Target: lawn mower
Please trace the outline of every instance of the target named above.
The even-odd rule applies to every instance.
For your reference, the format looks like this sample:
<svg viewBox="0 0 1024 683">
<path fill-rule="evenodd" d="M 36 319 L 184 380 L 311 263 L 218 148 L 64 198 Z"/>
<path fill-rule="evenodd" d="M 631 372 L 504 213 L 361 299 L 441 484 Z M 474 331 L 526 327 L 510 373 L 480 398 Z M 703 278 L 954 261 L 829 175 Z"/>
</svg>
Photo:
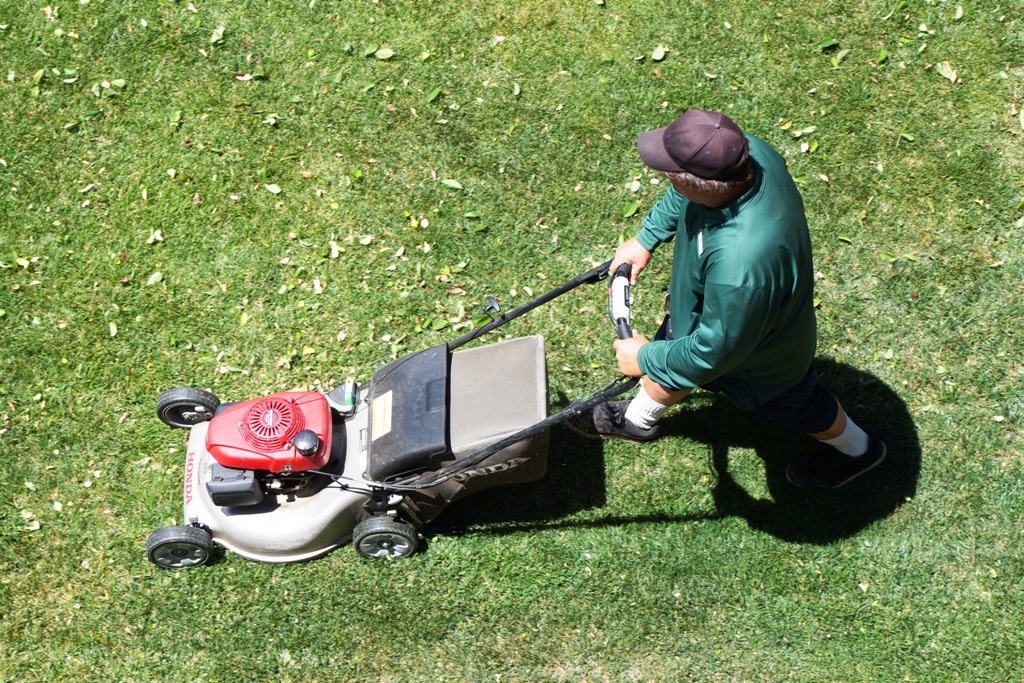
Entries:
<svg viewBox="0 0 1024 683">
<path fill-rule="evenodd" d="M 620 377 L 590 396 L 548 417 L 546 356 L 542 336 L 525 336 L 469 348 L 460 347 L 578 286 L 607 279 L 610 261 L 505 314 L 492 296 L 484 309 L 492 321 L 453 341 L 402 356 L 378 368 L 365 385 L 349 380 L 328 392 L 286 391 L 244 402 L 223 403 L 210 391 L 189 387 L 169 389 L 157 398 L 157 414 L 167 426 L 189 429 L 184 468 L 184 524 L 154 530 L 145 544 L 148 559 L 161 568 L 174 569 L 202 566 L 213 558 L 215 544 L 250 560 L 272 563 L 297 562 L 316 558 L 350 541 L 359 555 L 368 558 L 404 558 L 418 551 L 423 530 L 449 503 L 490 487 L 536 480 L 546 473 L 549 427 L 635 387 L 636 379 Z M 631 337 L 628 265 L 616 271 L 608 290 L 609 312 L 620 338 Z"/>
</svg>

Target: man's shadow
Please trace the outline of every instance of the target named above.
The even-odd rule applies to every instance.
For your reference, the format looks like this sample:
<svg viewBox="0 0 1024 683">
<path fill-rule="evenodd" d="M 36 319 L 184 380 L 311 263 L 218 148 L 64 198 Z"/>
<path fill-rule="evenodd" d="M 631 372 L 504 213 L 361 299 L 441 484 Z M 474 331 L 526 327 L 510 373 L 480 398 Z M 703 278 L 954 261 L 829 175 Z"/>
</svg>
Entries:
<svg viewBox="0 0 1024 683">
<path fill-rule="evenodd" d="M 794 486 L 785 477 L 786 466 L 801 453 L 821 446 L 806 436 L 786 431 L 735 410 L 724 399 L 683 417 L 678 426 L 687 437 L 710 444 L 717 481 L 712 493 L 720 515 L 742 517 L 750 526 L 787 541 L 818 544 L 827 544 L 853 535 L 873 522 L 888 516 L 914 497 L 921 464 L 921 450 L 915 423 L 904 402 L 890 387 L 871 374 L 827 359 L 816 359 L 819 378 L 839 399 L 846 411 L 857 424 L 869 430 L 877 430 L 886 443 L 888 454 L 883 464 L 836 491 L 811 491 Z M 728 471 L 730 447 L 752 448 L 764 462 L 769 499 L 757 499 L 737 484 Z"/>
<path fill-rule="evenodd" d="M 455 533 L 471 528 L 482 533 L 510 533 L 559 527 L 614 526 L 643 523 L 675 523 L 735 516 L 743 518 L 750 526 L 789 542 L 826 544 L 852 536 L 876 520 L 887 517 L 915 496 L 921 461 L 921 451 L 916 426 L 902 399 L 877 376 L 821 357 L 815 361 L 820 379 L 839 399 L 848 414 L 863 428 L 877 430 L 886 442 L 888 454 L 883 464 L 840 489 L 821 493 L 794 487 L 785 477 L 785 467 L 801 453 L 820 446 L 808 436 L 778 428 L 752 414 L 739 411 L 723 396 L 704 394 L 712 400 L 696 399 L 677 408 L 663 421 L 664 438 L 688 439 L 709 445 L 716 481 L 712 490 L 716 513 L 622 515 L 581 523 L 563 519 L 578 511 L 603 507 L 606 501 L 605 476 L 602 442 L 583 439 L 561 426 L 553 428 L 547 474 L 536 482 L 485 490 L 453 505 L 440 516 L 433 529 L 442 533 Z M 757 498 L 739 485 L 729 471 L 730 449 L 753 449 L 763 461 L 769 498 Z"/>
</svg>

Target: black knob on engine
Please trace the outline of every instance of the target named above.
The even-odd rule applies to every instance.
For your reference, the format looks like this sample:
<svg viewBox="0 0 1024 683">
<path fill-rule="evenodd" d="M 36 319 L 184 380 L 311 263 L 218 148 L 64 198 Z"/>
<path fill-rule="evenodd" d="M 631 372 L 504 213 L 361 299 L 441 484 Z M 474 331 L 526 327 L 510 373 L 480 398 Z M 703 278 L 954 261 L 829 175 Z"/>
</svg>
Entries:
<svg viewBox="0 0 1024 683">
<path fill-rule="evenodd" d="M 293 441 L 293 444 L 299 454 L 308 457 L 314 455 L 320 447 L 320 441 L 315 432 L 311 430 L 301 430 L 296 435 Z"/>
</svg>

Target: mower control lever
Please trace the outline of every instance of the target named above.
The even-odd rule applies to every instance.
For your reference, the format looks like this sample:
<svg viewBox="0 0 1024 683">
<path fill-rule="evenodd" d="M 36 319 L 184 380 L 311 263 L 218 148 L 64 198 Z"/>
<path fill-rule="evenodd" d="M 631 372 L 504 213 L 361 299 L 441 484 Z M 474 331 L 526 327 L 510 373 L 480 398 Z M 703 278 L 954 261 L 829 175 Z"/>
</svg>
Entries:
<svg viewBox="0 0 1024 683">
<path fill-rule="evenodd" d="M 483 312 L 490 317 L 492 321 L 497 319 L 497 314 L 501 313 L 501 307 L 495 296 L 486 296 L 487 304 L 483 308 Z"/>
<path fill-rule="evenodd" d="M 632 331 L 630 325 L 631 312 L 630 291 L 630 282 L 631 266 L 627 264 L 622 264 L 616 269 L 609 289 L 608 306 L 609 316 L 615 326 L 618 339 L 627 339 L 632 337 Z"/>
</svg>

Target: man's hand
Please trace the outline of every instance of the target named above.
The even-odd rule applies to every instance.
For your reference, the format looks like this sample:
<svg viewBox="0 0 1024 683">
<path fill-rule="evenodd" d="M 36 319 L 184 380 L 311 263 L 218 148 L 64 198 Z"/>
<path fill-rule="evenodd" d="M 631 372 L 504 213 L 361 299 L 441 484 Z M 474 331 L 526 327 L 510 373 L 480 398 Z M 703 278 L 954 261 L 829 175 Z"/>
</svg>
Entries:
<svg viewBox="0 0 1024 683">
<path fill-rule="evenodd" d="M 618 246 L 610 266 L 609 272 L 614 273 L 619 265 L 624 264 L 630 264 L 631 268 L 630 284 L 635 286 L 638 274 L 649 264 L 652 254 L 638 242 L 636 238 L 634 237 Z"/>
<path fill-rule="evenodd" d="M 643 374 L 638 365 L 638 355 L 640 348 L 650 342 L 647 338 L 635 332 L 631 339 L 622 339 L 614 341 L 614 346 L 616 353 L 616 358 L 619 370 L 625 375 L 632 377 L 639 377 Z"/>
</svg>

